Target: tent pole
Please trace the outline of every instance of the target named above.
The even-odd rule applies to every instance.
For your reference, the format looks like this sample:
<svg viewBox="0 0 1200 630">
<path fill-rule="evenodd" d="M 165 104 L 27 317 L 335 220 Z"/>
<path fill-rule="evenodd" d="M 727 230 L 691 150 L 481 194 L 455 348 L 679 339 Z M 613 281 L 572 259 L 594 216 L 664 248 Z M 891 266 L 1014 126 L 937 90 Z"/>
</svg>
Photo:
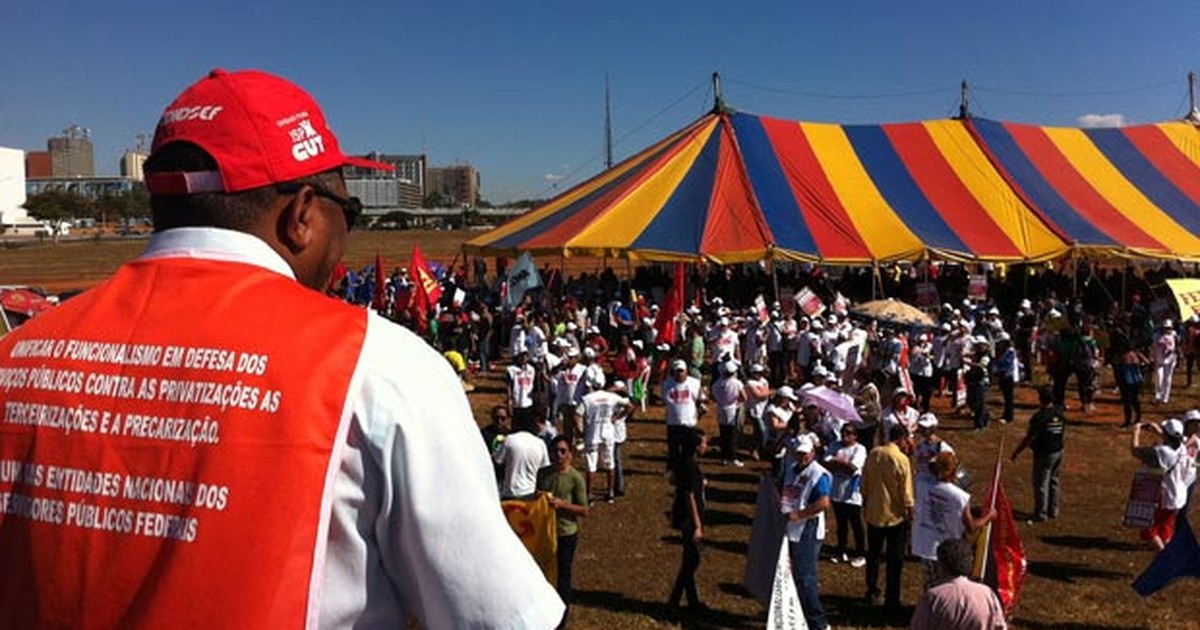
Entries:
<svg viewBox="0 0 1200 630">
<path fill-rule="evenodd" d="M 564 252 L 560 252 L 560 291 L 559 295 L 560 299 L 565 298 L 566 286 L 567 282 L 566 281 L 565 254 Z"/>
<path fill-rule="evenodd" d="M 780 301 L 780 294 L 779 283 L 777 275 L 777 265 L 775 260 L 773 257 L 768 259 L 772 280 L 774 295 L 773 301 Z"/>
<path fill-rule="evenodd" d="M 872 300 L 878 299 L 878 296 L 876 292 L 876 286 L 878 282 L 879 293 L 882 294 L 883 290 L 879 264 L 877 260 L 872 260 Z"/>
</svg>

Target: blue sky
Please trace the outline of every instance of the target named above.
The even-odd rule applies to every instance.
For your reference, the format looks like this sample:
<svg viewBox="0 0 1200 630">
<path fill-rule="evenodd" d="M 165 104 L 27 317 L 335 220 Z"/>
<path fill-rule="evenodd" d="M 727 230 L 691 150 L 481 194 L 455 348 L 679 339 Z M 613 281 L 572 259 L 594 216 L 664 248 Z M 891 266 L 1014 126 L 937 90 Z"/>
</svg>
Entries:
<svg viewBox="0 0 1200 630">
<path fill-rule="evenodd" d="M 990 118 L 1065 126 L 1083 125 L 1086 116 L 1109 116 L 1132 124 L 1176 118 L 1186 113 L 1186 72 L 1200 67 L 1200 2 L 1165 1 L 849 2 L 516 2 L 266 2 L 217 0 L 177 3 L 6 0 L 0 7 L 0 145 L 44 151 L 46 139 L 73 123 L 91 128 L 99 174 L 116 174 L 118 157 L 140 131 L 152 136 L 156 118 L 172 97 L 211 68 L 261 68 L 295 80 L 318 98 L 346 151 L 426 152 L 433 166 L 469 161 L 481 171 L 484 197 L 496 201 L 553 194 L 603 169 L 604 75 L 611 81 L 616 159 L 621 160 L 711 108 L 710 74 L 720 71 L 726 103 L 742 111 L 812 121 L 867 123 L 943 118 L 956 112 L 959 82 L 965 78 L 973 85 L 973 113 Z"/>
</svg>

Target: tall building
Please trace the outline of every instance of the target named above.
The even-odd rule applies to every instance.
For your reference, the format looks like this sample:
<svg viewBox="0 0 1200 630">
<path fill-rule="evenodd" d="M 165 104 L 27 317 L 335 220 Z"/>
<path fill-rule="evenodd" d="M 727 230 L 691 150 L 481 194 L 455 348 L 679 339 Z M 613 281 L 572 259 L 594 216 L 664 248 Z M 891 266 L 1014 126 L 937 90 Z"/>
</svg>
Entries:
<svg viewBox="0 0 1200 630">
<path fill-rule="evenodd" d="M 478 173 L 472 165 L 454 165 L 456 166 L 428 168 L 427 194 L 439 193 L 443 196 L 452 200 L 456 205 L 464 207 L 475 207 L 479 198 L 480 179 Z"/>
<path fill-rule="evenodd" d="M 21 206 L 27 201 L 24 152 L 18 149 L 0 147 L 0 234 L 32 234 L 44 227 L 40 222 L 30 217 L 27 210 Z"/>
<path fill-rule="evenodd" d="M 139 182 L 144 181 L 144 176 L 143 167 L 148 157 L 145 153 L 134 150 L 127 150 L 122 156 L 120 162 L 120 176 Z"/>
<path fill-rule="evenodd" d="M 383 172 L 347 166 L 344 170 L 348 190 L 351 195 L 359 197 L 366 208 L 417 208 L 421 206 L 426 191 L 426 156 L 422 154 L 410 155 L 372 152 L 365 157 L 371 160 L 391 164 L 396 170 L 389 172 Z"/>
<path fill-rule="evenodd" d="M 52 177 L 91 177 L 95 175 L 93 145 L 90 139 L 90 130 L 76 125 L 72 125 L 63 131 L 63 136 L 53 137 L 48 140 L 48 148 L 51 156 Z"/>
</svg>

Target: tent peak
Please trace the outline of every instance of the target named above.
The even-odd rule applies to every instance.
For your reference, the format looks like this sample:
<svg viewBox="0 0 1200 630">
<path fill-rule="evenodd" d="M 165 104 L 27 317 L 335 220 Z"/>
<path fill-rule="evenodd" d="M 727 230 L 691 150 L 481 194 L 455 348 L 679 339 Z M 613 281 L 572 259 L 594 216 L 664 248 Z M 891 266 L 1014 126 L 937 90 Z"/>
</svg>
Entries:
<svg viewBox="0 0 1200 630">
<path fill-rule="evenodd" d="M 733 110 L 726 105 L 723 99 L 720 80 L 720 76 L 718 71 L 713 71 L 712 76 L 714 99 L 714 103 L 712 113 L 719 114 L 724 114 L 731 113 Z"/>
</svg>

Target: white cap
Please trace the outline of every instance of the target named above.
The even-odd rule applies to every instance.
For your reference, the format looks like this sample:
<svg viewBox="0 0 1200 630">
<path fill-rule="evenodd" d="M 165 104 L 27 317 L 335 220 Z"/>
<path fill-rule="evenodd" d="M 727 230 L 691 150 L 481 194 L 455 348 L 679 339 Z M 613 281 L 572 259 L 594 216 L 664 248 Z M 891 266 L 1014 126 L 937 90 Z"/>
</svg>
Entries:
<svg viewBox="0 0 1200 630">
<path fill-rule="evenodd" d="M 687 370 L 687 365 L 685 361 L 681 359 L 677 359 L 673 361 L 671 367 L 672 371 Z"/>
<path fill-rule="evenodd" d="M 657 304 L 651 304 L 649 308 L 649 310 L 654 311 L 656 311 L 660 310 L 660 306 Z"/>
<path fill-rule="evenodd" d="M 792 387 L 786 385 L 781 387 L 776 391 L 776 395 L 787 399 L 793 401 L 798 401 L 798 397 L 796 396 L 795 392 Z"/>
<path fill-rule="evenodd" d="M 1170 319 L 1166 319 L 1162 321 L 1161 326 L 1163 328 L 1172 328 L 1173 326 L 1173 321 Z"/>
<path fill-rule="evenodd" d="M 822 321 L 818 318 L 814 318 L 811 322 L 811 327 L 815 330 L 820 330 L 824 328 Z"/>
<path fill-rule="evenodd" d="M 761 364 L 756 363 L 751 365 L 749 369 L 751 373 L 760 373 L 765 371 L 765 367 Z"/>
<path fill-rule="evenodd" d="M 952 327 L 950 323 L 948 322 L 943 322 L 940 327 L 941 330 L 947 332 L 951 331 Z"/>
<path fill-rule="evenodd" d="M 1172 418 L 1167 420 L 1162 423 L 1161 428 L 1164 434 L 1176 437 L 1181 437 L 1183 433 L 1183 424 L 1177 419 Z"/>
<path fill-rule="evenodd" d="M 799 453 L 810 453 L 814 451 L 816 446 L 815 442 L 812 436 L 808 434 L 800 434 L 795 439 L 794 452 Z"/>
<path fill-rule="evenodd" d="M 737 371 L 739 366 L 736 361 L 731 360 L 723 363 L 722 366 L 723 371 L 727 374 L 735 374 Z"/>
<path fill-rule="evenodd" d="M 596 359 L 596 353 L 595 349 L 589 346 L 584 348 L 583 353 L 584 357 L 588 359 Z"/>
<path fill-rule="evenodd" d="M 812 373 L 813 378 L 824 378 L 829 376 L 830 372 L 823 365 L 819 364 L 813 368 Z"/>
<path fill-rule="evenodd" d="M 839 320 L 836 314 L 831 314 L 827 319 L 828 323 L 833 324 L 837 324 Z"/>
<path fill-rule="evenodd" d="M 719 320 L 719 322 L 718 322 L 720 326 L 728 326 L 730 325 L 730 321 L 728 317 L 722 316 Z"/>
<path fill-rule="evenodd" d="M 991 307 L 988 311 L 988 315 L 993 315 L 997 316 L 1001 314 L 1000 313 L 999 309 L 995 307 Z"/>
<path fill-rule="evenodd" d="M 688 305 L 690 306 L 686 309 L 687 313 L 692 314 L 698 314 L 701 310 L 693 304 L 694 305 Z"/>
<path fill-rule="evenodd" d="M 567 330 L 572 331 L 577 330 L 578 328 L 577 324 L 574 323 L 576 322 L 567 322 L 566 327 Z"/>
<path fill-rule="evenodd" d="M 1061 312 L 1056 309 L 1051 308 L 1047 313 L 1047 318 L 1056 318 L 1062 316 Z"/>
<path fill-rule="evenodd" d="M 1185 422 L 1200 421 L 1200 410 L 1195 409 L 1191 409 L 1186 412 L 1184 418 Z"/>
<path fill-rule="evenodd" d="M 554 339 L 553 344 L 556 347 L 563 348 L 571 346 L 570 342 L 564 338 L 558 337 Z"/>
<path fill-rule="evenodd" d="M 892 398 L 901 395 L 911 396 L 911 392 L 910 392 L 903 386 L 898 386 L 893 390 L 892 394 Z"/>
<path fill-rule="evenodd" d="M 671 348 L 671 344 L 665 342 L 656 346 L 657 349 L 662 352 L 669 352 Z"/>
<path fill-rule="evenodd" d="M 715 305 L 719 306 L 723 304 L 723 299 L 719 297 L 714 297 L 710 302 Z"/>
<path fill-rule="evenodd" d="M 1021 303 L 1020 304 L 1020 308 L 1024 309 L 1028 309 L 1032 308 L 1032 304 L 1030 300 L 1028 299 L 1022 299 Z"/>
<path fill-rule="evenodd" d="M 627 387 L 626 383 L 622 380 L 617 380 L 612 383 L 611 388 L 615 391 L 626 391 Z"/>
<path fill-rule="evenodd" d="M 936 428 L 938 425 L 938 419 L 933 413 L 925 413 L 918 416 L 917 424 L 919 428 Z"/>
<path fill-rule="evenodd" d="M 567 351 L 567 356 L 572 358 L 580 356 L 580 351 L 577 347 L 571 346 Z"/>
<path fill-rule="evenodd" d="M 641 339 L 636 339 L 631 342 L 631 345 L 639 349 L 640 350 L 644 348 L 644 343 Z"/>
</svg>

